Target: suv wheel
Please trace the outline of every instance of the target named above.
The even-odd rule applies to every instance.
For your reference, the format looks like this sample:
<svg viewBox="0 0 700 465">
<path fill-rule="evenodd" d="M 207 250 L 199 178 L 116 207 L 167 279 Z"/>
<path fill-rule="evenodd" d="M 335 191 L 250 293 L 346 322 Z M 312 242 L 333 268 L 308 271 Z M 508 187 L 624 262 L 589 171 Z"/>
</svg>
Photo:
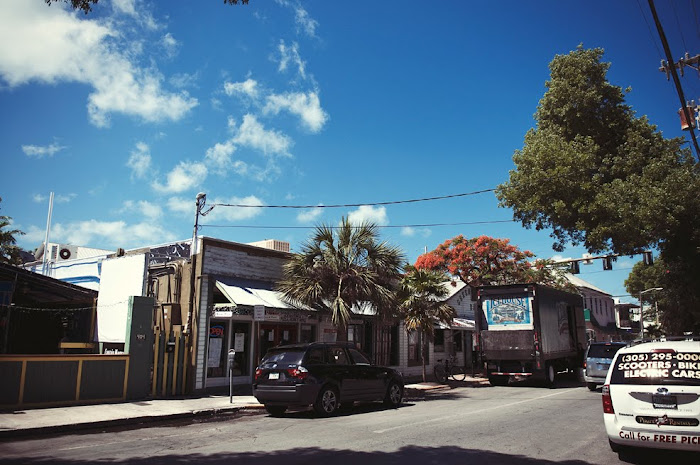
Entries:
<svg viewBox="0 0 700 465">
<path fill-rule="evenodd" d="M 403 393 L 403 389 L 400 384 L 395 381 L 391 381 L 387 390 L 387 392 L 384 400 L 384 404 L 388 406 L 393 408 L 397 408 L 401 404 Z"/>
<path fill-rule="evenodd" d="M 321 390 L 316 401 L 313 406 L 316 413 L 322 416 L 329 416 L 336 412 L 339 405 L 339 402 L 337 390 L 331 386 L 324 386 Z"/>
<path fill-rule="evenodd" d="M 288 407 L 284 406 L 264 405 L 265 409 L 271 416 L 275 417 L 279 417 L 283 415 L 287 409 L 287 408 Z"/>
<path fill-rule="evenodd" d="M 587 388 L 591 391 L 595 391 L 597 388 L 597 384 L 595 383 L 587 383 Z"/>
</svg>

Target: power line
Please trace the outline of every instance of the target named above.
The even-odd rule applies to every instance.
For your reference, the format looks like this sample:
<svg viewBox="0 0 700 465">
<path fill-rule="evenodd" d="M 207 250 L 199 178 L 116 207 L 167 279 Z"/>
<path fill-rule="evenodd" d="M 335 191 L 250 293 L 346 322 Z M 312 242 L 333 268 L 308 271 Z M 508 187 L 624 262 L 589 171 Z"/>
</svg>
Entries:
<svg viewBox="0 0 700 465">
<path fill-rule="evenodd" d="M 300 209 L 331 208 L 344 208 L 366 206 L 374 206 L 389 205 L 421 202 L 448 199 L 475 195 L 490 192 L 495 192 L 496 188 L 491 188 L 472 192 L 440 196 L 415 199 L 392 201 L 364 203 L 346 204 L 316 205 L 261 205 L 239 204 L 235 204 L 215 203 L 211 205 L 212 208 L 218 206 L 227 207 L 250 208 L 277 208 Z"/>
<path fill-rule="evenodd" d="M 666 58 L 669 64 L 671 74 L 673 78 L 674 84 L 681 103 L 681 107 L 686 119 L 689 123 L 693 121 L 690 114 L 679 78 L 676 70 L 668 42 L 656 11 L 653 0 L 647 0 L 665 52 Z M 699 161 L 700 161 L 700 148 L 692 125 L 690 125 L 689 129 L 694 147 Z"/>
<path fill-rule="evenodd" d="M 376 225 L 377 228 L 385 228 L 389 229 L 394 228 L 421 227 L 461 226 L 466 225 L 492 224 L 507 223 L 512 223 L 517 221 L 515 220 L 488 220 L 486 221 L 463 222 L 451 223 L 435 223 L 421 224 L 399 225 Z M 258 229 L 316 229 L 316 226 L 268 226 L 246 225 L 226 225 L 204 224 L 200 224 L 199 227 L 220 228 Z M 331 229 L 337 229 L 342 228 L 339 226 L 325 226 Z M 353 226 L 353 228 L 359 228 L 359 226 Z"/>
</svg>

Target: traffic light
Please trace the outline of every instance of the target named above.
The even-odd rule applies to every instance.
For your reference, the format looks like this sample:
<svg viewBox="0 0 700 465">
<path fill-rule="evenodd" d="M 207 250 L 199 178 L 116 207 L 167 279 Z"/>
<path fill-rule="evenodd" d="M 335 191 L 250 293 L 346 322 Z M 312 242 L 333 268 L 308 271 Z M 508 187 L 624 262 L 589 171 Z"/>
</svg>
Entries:
<svg viewBox="0 0 700 465">
<path fill-rule="evenodd" d="M 651 251 L 646 251 L 644 252 L 643 253 L 643 263 L 648 266 L 653 265 L 653 256 Z"/>
<path fill-rule="evenodd" d="M 579 262 L 577 261 L 571 261 L 573 262 L 569 262 L 569 272 L 572 274 L 579 274 L 580 272 Z"/>
<path fill-rule="evenodd" d="M 612 259 L 613 258 L 605 256 L 607 257 L 603 257 L 603 270 L 612 270 Z"/>
</svg>

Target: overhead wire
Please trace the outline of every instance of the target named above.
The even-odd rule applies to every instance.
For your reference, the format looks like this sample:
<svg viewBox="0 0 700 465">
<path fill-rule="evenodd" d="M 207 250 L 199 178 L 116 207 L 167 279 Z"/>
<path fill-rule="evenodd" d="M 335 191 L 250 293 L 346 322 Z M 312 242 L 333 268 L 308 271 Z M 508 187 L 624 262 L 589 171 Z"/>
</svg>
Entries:
<svg viewBox="0 0 700 465">
<path fill-rule="evenodd" d="M 491 188 L 482 190 L 464 193 L 447 195 L 414 199 L 391 201 L 362 203 L 344 204 L 335 204 L 325 205 L 321 204 L 313 205 L 262 205 L 240 204 L 215 203 L 211 204 L 212 208 L 217 206 L 243 208 L 269 208 L 292 209 L 304 209 L 327 208 L 344 208 L 366 206 L 376 206 L 400 204 L 413 203 L 471 196 L 489 192 L 495 192 L 496 188 Z"/>
<path fill-rule="evenodd" d="M 374 225 L 378 228 L 385 228 L 389 229 L 393 228 L 422 227 L 460 226 L 465 225 L 493 224 L 504 223 L 512 223 L 517 221 L 515 220 L 486 220 L 482 221 L 446 223 L 433 223 L 419 224 L 397 225 Z M 316 226 L 271 226 L 249 225 L 226 225 L 204 224 L 200 224 L 199 227 L 222 228 L 258 229 L 316 229 Z M 331 229 L 338 229 L 342 226 L 325 226 Z M 361 226 L 351 226 L 354 228 L 358 228 Z"/>
</svg>

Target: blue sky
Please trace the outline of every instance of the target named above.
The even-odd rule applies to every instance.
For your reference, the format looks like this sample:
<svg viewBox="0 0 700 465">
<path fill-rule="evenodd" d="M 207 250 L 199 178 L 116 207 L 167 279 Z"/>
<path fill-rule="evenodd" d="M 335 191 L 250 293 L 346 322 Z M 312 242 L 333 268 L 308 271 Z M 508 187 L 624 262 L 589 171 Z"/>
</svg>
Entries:
<svg viewBox="0 0 700 465">
<path fill-rule="evenodd" d="M 459 194 L 494 188 L 508 178 L 513 152 L 521 147 L 548 78 L 548 64 L 556 54 L 565 54 L 579 45 L 605 48 L 611 83 L 632 89 L 627 101 L 641 115 L 647 115 L 668 138 L 682 135 L 677 114 L 679 102 L 672 83 L 658 70 L 663 51 L 645 1 L 433 2 L 401 0 L 370 2 L 251 0 L 248 5 L 226 6 L 220 1 L 101 0 L 89 15 L 40 0 L 3 0 L 0 4 L 0 148 L 4 170 L 0 207 L 26 235 L 18 238 L 22 248 L 33 249 L 43 242 L 50 191 L 55 193 L 51 241 L 109 249 L 138 247 L 192 237 L 196 193 L 207 192 L 207 204 L 282 205 L 366 204 Z M 574 246 L 555 255 L 548 232 L 523 229 L 490 193 L 436 201 L 365 207 L 297 209 L 215 207 L 201 222 L 203 235 L 241 242 L 274 239 L 289 241 L 294 252 L 318 222 L 336 224 L 343 215 L 384 224 L 383 238 L 403 249 L 409 261 L 454 235 L 503 237 L 541 257 L 580 257 L 585 250 Z M 672 0 L 656 2 L 674 57 L 699 54 L 698 2 Z M 622 257 L 605 273 L 600 262 L 581 268 L 581 277 L 615 296 L 625 294 L 623 281 L 638 258 Z M 682 80 L 687 99 L 700 97 L 698 74 L 691 69 Z"/>
</svg>

